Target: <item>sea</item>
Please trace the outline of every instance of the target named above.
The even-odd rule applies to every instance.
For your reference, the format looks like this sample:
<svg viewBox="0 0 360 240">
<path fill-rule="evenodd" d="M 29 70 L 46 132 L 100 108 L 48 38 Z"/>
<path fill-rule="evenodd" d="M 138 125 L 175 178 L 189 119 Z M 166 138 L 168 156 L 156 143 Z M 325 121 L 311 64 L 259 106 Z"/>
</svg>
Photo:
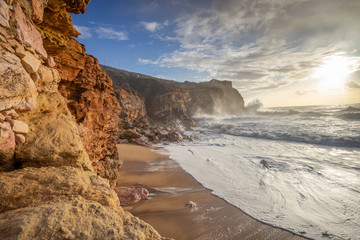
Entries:
<svg viewBox="0 0 360 240">
<path fill-rule="evenodd" d="M 193 142 L 189 141 L 165 146 L 166 150 L 172 159 L 176 160 L 181 166 L 186 171 L 205 187 L 211 190 L 213 194 L 225 200 L 259 221 L 282 228 L 311 239 L 343 239 L 360 240 L 360 104 L 347 105 L 314 106 L 252 109 L 238 116 L 208 116 L 199 114 L 196 118 L 198 126 L 185 134 L 197 135 L 201 139 Z"/>
</svg>

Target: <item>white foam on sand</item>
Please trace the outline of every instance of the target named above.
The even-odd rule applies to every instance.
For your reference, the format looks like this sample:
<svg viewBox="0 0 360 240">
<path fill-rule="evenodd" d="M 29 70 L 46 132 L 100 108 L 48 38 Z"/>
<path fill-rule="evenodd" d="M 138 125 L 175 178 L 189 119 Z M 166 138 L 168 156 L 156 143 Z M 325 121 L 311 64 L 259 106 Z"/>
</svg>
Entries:
<svg viewBox="0 0 360 240">
<path fill-rule="evenodd" d="M 321 146 L 301 143 L 277 141 L 219 134 L 204 136 L 202 141 L 168 145 L 164 147 L 172 159 L 176 160 L 182 168 L 193 176 L 205 187 L 212 190 L 214 194 L 222 198 L 257 219 L 266 223 L 284 228 L 296 233 L 315 239 L 323 239 L 323 233 L 331 234 L 332 239 L 360 239 L 360 164 L 359 160 L 360 152 L 359 148 L 341 148 Z"/>
</svg>

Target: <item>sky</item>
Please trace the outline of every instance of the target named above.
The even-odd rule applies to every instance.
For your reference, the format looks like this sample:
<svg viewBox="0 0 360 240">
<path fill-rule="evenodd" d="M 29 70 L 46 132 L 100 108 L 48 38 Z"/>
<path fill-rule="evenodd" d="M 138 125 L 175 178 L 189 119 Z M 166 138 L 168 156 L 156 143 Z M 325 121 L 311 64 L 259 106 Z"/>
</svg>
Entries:
<svg viewBox="0 0 360 240">
<path fill-rule="evenodd" d="M 360 0 L 354 0 L 134 0 L 93 0 L 89 3 L 86 14 L 80 15 L 72 15 L 74 25 L 81 34 L 78 40 L 85 45 L 88 53 L 97 57 L 100 63 L 125 70 L 178 81 L 190 81 L 199 82 L 213 79 L 233 81 L 233 85 L 242 95 L 247 103 L 256 98 L 260 99 L 266 107 L 277 106 L 293 106 L 360 103 Z"/>
</svg>

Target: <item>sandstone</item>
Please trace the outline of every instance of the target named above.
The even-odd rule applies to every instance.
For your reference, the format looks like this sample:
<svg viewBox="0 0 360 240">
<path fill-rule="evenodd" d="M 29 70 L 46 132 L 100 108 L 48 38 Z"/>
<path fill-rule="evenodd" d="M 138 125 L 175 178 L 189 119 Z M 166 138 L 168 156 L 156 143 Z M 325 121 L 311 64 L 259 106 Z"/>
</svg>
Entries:
<svg viewBox="0 0 360 240">
<path fill-rule="evenodd" d="M 9 6 L 4 2 L 6 1 L 0 1 L 0 25 L 2 25 L 4 27 L 10 27 L 9 22 Z"/>
<path fill-rule="evenodd" d="M 88 201 L 79 196 L 70 197 L 62 196 L 54 200 L 32 206 L 19 209 L 0 214 L 0 238 L 4 240 L 16 239 L 23 240 L 28 239 L 51 240 L 81 240 L 94 239 L 109 240 L 113 239 L 132 240 L 138 240 L 163 239 L 151 226 L 127 212 L 118 210 L 105 206 L 93 201 Z"/>
<path fill-rule="evenodd" d="M 25 50 L 25 55 L 21 60 L 21 62 L 23 66 L 29 74 L 36 73 L 38 70 L 41 64 L 41 61 L 32 54 L 30 52 L 26 51 Z"/>
<path fill-rule="evenodd" d="M 37 94 L 36 87 L 33 81 L 24 69 L 21 64 L 18 58 L 14 54 L 0 50 L 0 111 L 3 110 L 13 108 L 21 110 L 25 110 L 34 109 L 36 106 L 36 100 Z"/>
<path fill-rule="evenodd" d="M 18 44 L 14 46 L 15 50 L 15 55 L 19 57 L 20 58 L 22 58 L 26 56 L 26 51 L 23 45 Z"/>
<path fill-rule="evenodd" d="M 114 190 L 118 196 L 120 201 L 120 205 L 123 206 L 134 204 L 140 201 L 140 200 L 144 200 L 148 198 L 149 194 L 148 190 L 146 188 L 126 187 L 115 187 Z"/>
<path fill-rule="evenodd" d="M 22 144 L 26 142 L 26 139 L 24 135 L 20 134 L 15 134 L 15 142 L 18 144 Z"/>
<path fill-rule="evenodd" d="M 0 212 L 8 211 L 29 206 L 50 200 L 55 199 L 59 196 L 74 196 L 78 195 L 85 199 L 95 201 L 104 206 L 108 206 L 115 209 L 120 209 L 119 201 L 115 192 L 111 190 L 108 181 L 96 175 L 96 173 L 89 171 L 84 171 L 80 169 L 71 167 L 45 167 L 41 168 L 26 168 L 9 172 L 0 172 L 0 185 L 2 189 L 2 193 L 0 196 Z"/>
<path fill-rule="evenodd" d="M 48 56 L 47 66 L 48 65 L 50 67 L 55 67 L 56 65 L 56 63 L 52 56 Z"/>
<path fill-rule="evenodd" d="M 13 124 L 12 128 L 15 133 L 23 134 L 27 134 L 29 132 L 29 128 L 27 124 L 23 122 L 18 120 L 14 120 L 13 123 Z"/>
<path fill-rule="evenodd" d="M 57 70 L 52 68 L 46 67 L 44 65 L 40 65 L 40 67 L 38 71 L 38 78 L 35 82 L 37 88 L 39 92 L 57 92 L 58 88 L 58 83 L 60 82 L 60 78 L 59 74 Z"/>
<path fill-rule="evenodd" d="M 9 116 L 15 118 L 19 117 L 19 114 L 13 109 L 9 109 L 11 110 L 7 110 L 1 113 L 5 114 L 3 115 L 5 116 Z"/>
<path fill-rule="evenodd" d="M 43 43 L 41 35 L 37 29 L 35 27 L 26 17 L 19 4 L 20 3 L 16 3 L 14 7 L 13 16 L 13 17 L 16 21 L 17 29 L 16 29 L 20 39 L 24 44 L 28 44 L 35 49 L 37 53 L 38 53 L 45 59 L 47 58 L 47 54 L 43 46 Z"/>
<path fill-rule="evenodd" d="M 15 165 L 14 150 L 12 149 L 11 149 L 4 151 L 0 151 L 0 172 L 7 171 L 11 171 L 15 169 Z"/>
<path fill-rule="evenodd" d="M 15 137 L 14 133 L 11 129 L 11 127 L 9 123 L 5 122 L 0 124 L 2 124 L 2 125 L 0 141 L 0 151 L 7 151 L 15 149 Z"/>
<path fill-rule="evenodd" d="M 32 19 L 35 23 L 38 23 L 42 22 L 43 18 L 45 3 L 43 0 L 31 0 L 33 10 Z"/>
<path fill-rule="evenodd" d="M 0 114 L 0 123 L 1 123 L 5 121 L 5 117 L 1 112 Z"/>
<path fill-rule="evenodd" d="M 78 129 L 66 107 L 63 97 L 58 93 L 41 93 L 38 98 L 38 109 L 22 115 L 20 119 L 28 123 L 29 127 L 29 132 L 27 135 L 27 140 L 25 144 L 19 145 L 16 149 L 16 157 L 20 167 L 60 166 L 68 166 L 81 167 L 87 169 L 92 169 L 88 156 L 80 139 Z"/>
</svg>

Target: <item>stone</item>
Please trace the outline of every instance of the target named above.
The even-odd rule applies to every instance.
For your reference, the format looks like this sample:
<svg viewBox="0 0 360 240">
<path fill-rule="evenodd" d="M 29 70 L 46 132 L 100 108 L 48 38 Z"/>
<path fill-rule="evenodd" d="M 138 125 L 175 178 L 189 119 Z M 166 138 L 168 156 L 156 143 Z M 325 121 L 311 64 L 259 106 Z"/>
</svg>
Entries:
<svg viewBox="0 0 360 240">
<path fill-rule="evenodd" d="M 130 129 L 126 130 L 123 130 L 120 134 L 120 138 L 124 139 L 135 138 L 140 138 L 142 135 L 137 132 L 137 131 Z"/>
<path fill-rule="evenodd" d="M 23 45 L 20 44 L 16 44 L 18 45 L 15 45 L 15 55 L 19 57 L 20 59 L 25 57 L 26 55 L 26 51 Z"/>
<path fill-rule="evenodd" d="M 28 44 L 35 49 L 35 51 L 39 54 L 45 59 L 47 59 L 47 53 L 44 48 L 42 39 L 41 35 L 34 25 L 27 19 L 24 13 L 21 8 L 19 3 L 16 3 L 14 7 L 13 16 L 16 22 L 17 28 L 16 30 L 20 40 L 25 44 Z"/>
<path fill-rule="evenodd" d="M 33 81 L 25 70 L 22 66 L 19 59 L 14 54 L 0 50 L 0 111 L 12 108 L 19 110 L 30 110 L 36 108 L 36 100 L 37 94 L 36 87 Z"/>
<path fill-rule="evenodd" d="M 48 56 L 47 66 L 48 65 L 50 67 L 55 67 L 56 65 L 56 63 L 52 56 Z"/>
<path fill-rule="evenodd" d="M 183 141 L 183 137 L 182 134 L 176 131 L 170 131 L 168 137 L 168 139 L 172 142 L 181 142 Z"/>
<path fill-rule="evenodd" d="M 119 200 L 116 194 L 110 187 L 108 180 L 102 178 L 96 175 L 96 173 L 89 171 L 84 171 L 78 168 L 66 166 L 63 167 L 24 168 L 10 172 L 0 172 L 0 185 L 2 190 L 0 197 L 0 212 L 10 211 L 16 209 L 25 207 L 54 199 L 60 196 L 74 196 L 78 195 L 85 199 L 97 202 L 102 205 L 121 210 Z"/>
<path fill-rule="evenodd" d="M 197 204 L 195 202 L 191 201 L 189 201 L 185 206 L 185 207 L 192 208 L 196 208 L 197 206 Z"/>
<path fill-rule="evenodd" d="M 9 109 L 11 110 L 7 110 L 3 112 L 4 116 L 9 116 L 13 118 L 15 118 L 19 117 L 19 114 L 13 109 Z"/>
<path fill-rule="evenodd" d="M 45 5 L 46 5 L 44 1 L 42 0 L 31 0 L 33 10 L 32 19 L 34 22 L 35 23 L 41 23 L 43 21 L 44 9 Z"/>
<path fill-rule="evenodd" d="M 129 143 L 135 144 L 141 146 L 147 147 L 151 147 L 152 145 L 146 137 L 140 137 L 142 138 L 138 138 L 134 139 L 135 138 L 129 139 Z"/>
<path fill-rule="evenodd" d="M 1 123 L 5 121 L 5 117 L 1 112 L 0 114 L 0 123 Z"/>
<path fill-rule="evenodd" d="M 30 52 L 26 51 L 25 50 L 25 55 L 21 60 L 21 62 L 23 66 L 29 74 L 36 73 L 38 70 L 41 64 L 41 61 L 32 54 Z"/>
<path fill-rule="evenodd" d="M 8 239 L 58 239 L 77 240 L 94 239 L 109 240 L 116 239 L 129 240 L 152 239 L 154 240 L 163 239 L 156 230 L 148 224 L 127 212 L 104 206 L 94 201 L 90 201 L 78 196 L 69 196 L 63 195 L 53 200 L 27 207 L 7 212 L 0 214 L 0 238 L 5 240 Z"/>
<path fill-rule="evenodd" d="M 1 26 L 9 28 L 10 27 L 9 22 L 9 6 L 4 2 L 6 1 L 0 1 L 0 24 Z"/>
<path fill-rule="evenodd" d="M 12 129 L 15 133 L 23 134 L 27 134 L 29 132 L 29 128 L 28 124 L 25 123 L 21 121 L 17 120 L 13 120 L 13 124 Z"/>
<path fill-rule="evenodd" d="M 85 150 L 80 138 L 78 128 L 67 108 L 64 99 L 60 93 L 41 93 L 37 99 L 38 105 L 38 110 L 23 114 L 19 120 L 25 121 L 29 126 L 29 131 L 26 138 L 26 143 L 17 146 L 16 151 L 16 157 L 20 167 L 67 166 L 72 166 L 92 170 L 92 167 L 87 153 Z"/>
<path fill-rule="evenodd" d="M 20 134 L 15 134 L 15 140 L 16 144 L 22 144 L 26 142 L 26 139 L 24 135 Z"/>
<path fill-rule="evenodd" d="M 5 121 L 2 125 L 0 141 L 0 152 L 3 151 L 15 150 L 15 135 L 11 128 L 10 124 L 6 122 Z"/>
<path fill-rule="evenodd" d="M 119 198 L 121 207 L 122 206 L 126 206 L 129 205 L 134 204 L 142 200 L 144 200 L 148 198 L 149 194 L 148 190 L 146 188 L 130 187 L 115 187 L 114 190 Z"/>
</svg>

